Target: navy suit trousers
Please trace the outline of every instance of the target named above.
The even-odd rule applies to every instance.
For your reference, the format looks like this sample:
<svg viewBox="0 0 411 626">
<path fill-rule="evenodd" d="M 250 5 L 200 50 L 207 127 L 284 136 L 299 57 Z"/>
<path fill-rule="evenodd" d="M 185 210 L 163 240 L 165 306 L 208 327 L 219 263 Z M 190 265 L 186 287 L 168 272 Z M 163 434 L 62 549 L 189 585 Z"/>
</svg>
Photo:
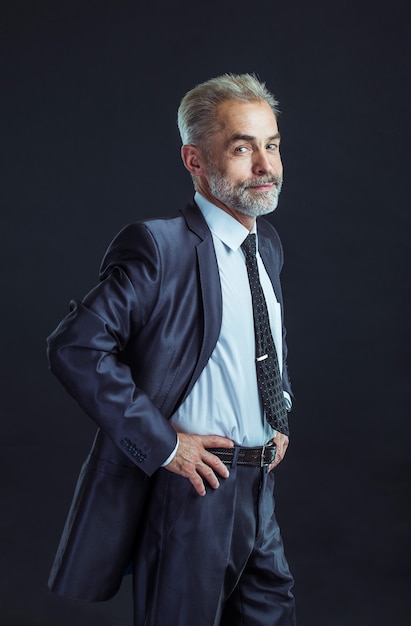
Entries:
<svg viewBox="0 0 411 626">
<path fill-rule="evenodd" d="M 283 545 L 274 511 L 274 472 L 268 473 L 266 468 L 239 466 L 230 469 L 230 478 L 220 480 L 220 487 L 216 490 L 208 488 L 206 496 L 202 497 L 197 494 L 189 481 L 164 469 L 159 470 L 154 478 L 147 519 L 134 564 L 134 582 L 135 626 L 295 626 L 295 613 L 294 600 L 291 590 L 293 582 L 284 554 Z"/>
</svg>

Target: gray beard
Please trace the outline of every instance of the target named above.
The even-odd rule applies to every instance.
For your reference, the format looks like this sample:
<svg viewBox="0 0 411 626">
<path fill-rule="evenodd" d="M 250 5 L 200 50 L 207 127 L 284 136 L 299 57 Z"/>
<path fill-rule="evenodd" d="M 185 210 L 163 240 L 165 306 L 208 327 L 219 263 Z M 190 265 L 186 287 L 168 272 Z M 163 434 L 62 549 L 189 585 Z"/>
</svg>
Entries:
<svg viewBox="0 0 411 626">
<path fill-rule="evenodd" d="M 277 207 L 282 184 L 282 177 L 272 175 L 258 178 L 250 179 L 241 184 L 235 185 L 229 182 L 217 171 L 212 167 L 210 173 L 208 182 L 211 193 L 214 197 L 227 206 L 234 209 L 247 216 L 252 217 L 256 217 L 273 212 Z M 249 190 L 250 186 L 263 184 L 274 183 L 275 185 L 271 191 L 259 192 Z"/>
</svg>

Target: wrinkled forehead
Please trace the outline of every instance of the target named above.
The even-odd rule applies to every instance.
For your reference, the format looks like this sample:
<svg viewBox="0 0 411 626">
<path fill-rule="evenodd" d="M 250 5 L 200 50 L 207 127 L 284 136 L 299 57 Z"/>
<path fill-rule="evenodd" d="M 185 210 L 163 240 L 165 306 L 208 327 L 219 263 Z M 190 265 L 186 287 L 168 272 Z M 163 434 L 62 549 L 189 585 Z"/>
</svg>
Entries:
<svg viewBox="0 0 411 626">
<path fill-rule="evenodd" d="M 267 102 L 261 101 L 244 102 L 235 100 L 225 100 L 219 104 L 216 110 L 216 116 L 215 135 L 223 136 L 227 139 L 236 135 L 246 135 L 261 138 L 261 139 L 271 137 L 278 133 L 278 128 L 276 116 Z"/>
</svg>

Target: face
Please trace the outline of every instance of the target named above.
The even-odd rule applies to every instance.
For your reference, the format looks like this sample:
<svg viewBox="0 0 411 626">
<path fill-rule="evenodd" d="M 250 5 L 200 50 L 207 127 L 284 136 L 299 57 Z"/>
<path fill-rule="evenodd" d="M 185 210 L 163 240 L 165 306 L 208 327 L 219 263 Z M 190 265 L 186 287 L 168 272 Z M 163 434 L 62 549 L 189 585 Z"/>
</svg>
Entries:
<svg viewBox="0 0 411 626">
<path fill-rule="evenodd" d="M 217 113 L 220 128 L 212 137 L 207 154 L 204 158 L 204 174 L 199 181 L 199 190 L 216 204 L 242 221 L 241 216 L 254 217 L 272 212 L 277 206 L 282 183 L 282 166 L 279 149 L 280 139 L 276 118 L 268 104 L 264 102 L 246 103 L 228 100 L 219 105 Z"/>
</svg>

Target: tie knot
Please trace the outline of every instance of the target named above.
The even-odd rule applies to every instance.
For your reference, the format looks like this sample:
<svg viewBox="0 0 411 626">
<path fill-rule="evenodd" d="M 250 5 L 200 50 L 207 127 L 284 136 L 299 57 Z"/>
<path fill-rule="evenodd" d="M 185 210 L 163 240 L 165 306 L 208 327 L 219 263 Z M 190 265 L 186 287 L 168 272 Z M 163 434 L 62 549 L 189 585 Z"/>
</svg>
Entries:
<svg viewBox="0 0 411 626">
<path fill-rule="evenodd" d="M 246 238 L 241 245 L 242 248 L 246 256 L 251 256 L 255 257 L 256 255 L 256 235 L 254 234 L 249 234 Z"/>
</svg>

